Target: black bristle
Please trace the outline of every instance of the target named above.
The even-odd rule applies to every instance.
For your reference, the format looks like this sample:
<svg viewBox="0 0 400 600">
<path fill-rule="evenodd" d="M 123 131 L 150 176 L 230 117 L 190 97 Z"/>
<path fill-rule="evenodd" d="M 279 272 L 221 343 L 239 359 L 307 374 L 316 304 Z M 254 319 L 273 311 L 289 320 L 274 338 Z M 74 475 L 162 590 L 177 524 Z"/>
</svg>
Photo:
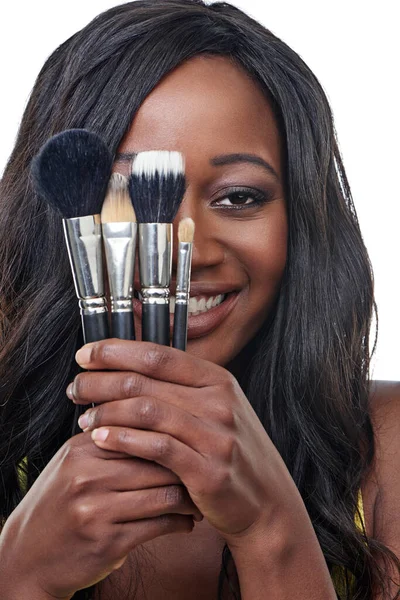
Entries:
<svg viewBox="0 0 400 600">
<path fill-rule="evenodd" d="M 65 218 L 72 218 L 100 214 L 112 168 L 112 157 L 106 145 L 98 135 L 83 129 L 71 129 L 58 134 L 48 140 L 39 153 L 33 160 L 31 170 L 34 186 L 37 193 Z"/>
<path fill-rule="evenodd" d="M 177 152 L 159 151 L 139 152 L 134 160 L 132 173 L 129 179 L 129 192 L 135 211 L 138 223 L 173 223 L 183 199 L 185 191 L 185 179 L 182 155 Z"/>
</svg>

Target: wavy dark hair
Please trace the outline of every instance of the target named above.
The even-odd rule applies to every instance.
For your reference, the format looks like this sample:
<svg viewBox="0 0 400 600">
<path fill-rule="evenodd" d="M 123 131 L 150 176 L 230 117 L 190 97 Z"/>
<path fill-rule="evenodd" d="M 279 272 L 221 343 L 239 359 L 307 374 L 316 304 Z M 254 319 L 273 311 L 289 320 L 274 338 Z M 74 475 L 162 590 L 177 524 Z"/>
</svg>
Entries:
<svg viewBox="0 0 400 600">
<path fill-rule="evenodd" d="M 14 150 L 8 162 L 0 187 L 0 395 L 0 451 L 1 461 L 0 514 L 6 519 L 22 498 L 16 467 L 26 455 L 28 488 L 62 444 L 70 437 L 75 411 L 64 390 L 77 372 L 73 354 L 82 343 L 80 320 L 67 256 L 59 217 L 34 194 L 29 174 L 32 158 L 51 135 L 68 128 L 84 128 L 99 133 L 114 153 L 142 102 L 163 77 L 182 62 L 199 55 L 227 56 L 255 80 L 272 104 L 286 151 L 286 193 L 289 226 L 288 259 L 279 297 L 271 316 L 246 350 L 250 365 L 241 385 L 286 464 L 304 500 L 329 569 L 341 575 L 344 599 L 372 600 L 374 584 L 385 593 L 389 574 L 381 565 L 400 564 L 390 550 L 355 527 L 358 489 L 374 457 L 374 439 L 369 413 L 369 332 L 374 305 L 372 275 L 338 148 L 330 107 L 320 84 L 299 56 L 268 30 L 236 8 L 222 1 L 208 6 L 200 0 L 138 0 L 108 10 L 59 47 L 47 61 L 39 75 L 24 116 Z M 233 562 L 226 546 L 222 559 L 219 594 L 222 598 L 228 581 L 232 598 L 241 596 L 228 574 Z M 90 597 L 81 590 L 75 598 Z"/>
</svg>

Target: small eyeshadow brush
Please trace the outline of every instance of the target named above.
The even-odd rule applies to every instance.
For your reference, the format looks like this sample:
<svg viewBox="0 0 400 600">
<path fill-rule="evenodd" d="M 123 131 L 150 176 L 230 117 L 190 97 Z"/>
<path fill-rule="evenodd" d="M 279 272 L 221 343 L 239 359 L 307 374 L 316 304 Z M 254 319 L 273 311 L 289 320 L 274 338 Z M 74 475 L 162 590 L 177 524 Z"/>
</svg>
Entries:
<svg viewBox="0 0 400 600">
<path fill-rule="evenodd" d="M 111 307 L 111 329 L 112 337 L 128 340 L 135 340 L 133 309 L 132 304 L 137 228 L 136 218 L 128 190 L 128 178 L 118 173 L 113 173 L 110 179 L 106 196 L 101 213 L 102 229 L 106 260 L 110 293 Z"/>
<path fill-rule="evenodd" d="M 182 350 L 186 350 L 187 342 L 187 330 L 189 301 L 191 268 L 192 252 L 195 227 L 194 221 L 190 218 L 185 218 L 180 221 L 178 228 L 178 251 L 175 300 L 174 324 L 173 329 L 173 347 Z"/>
<path fill-rule="evenodd" d="M 139 247 L 139 263 L 142 301 L 142 340 L 155 342 L 164 345 L 170 345 L 170 315 L 169 310 L 171 269 L 172 265 L 172 225 L 183 199 L 185 188 L 184 159 L 181 153 L 165 151 L 138 152 L 133 162 L 132 173 L 129 179 L 129 191 L 138 221 Z"/>
<path fill-rule="evenodd" d="M 100 214 L 112 167 L 112 157 L 106 146 L 100 137 L 86 130 L 72 129 L 58 134 L 48 140 L 34 160 L 32 166 L 33 181 L 37 192 L 51 207 L 59 212 L 63 218 L 63 227 L 82 319 L 83 334 L 85 343 L 109 338 L 107 307 L 104 291 L 102 249 Z"/>
</svg>

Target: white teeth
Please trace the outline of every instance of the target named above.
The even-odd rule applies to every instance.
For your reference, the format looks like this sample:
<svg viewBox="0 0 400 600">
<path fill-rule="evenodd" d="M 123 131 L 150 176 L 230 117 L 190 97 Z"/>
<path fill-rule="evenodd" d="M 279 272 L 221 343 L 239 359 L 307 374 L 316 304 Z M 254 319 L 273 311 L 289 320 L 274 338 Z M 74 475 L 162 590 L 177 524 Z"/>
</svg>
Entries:
<svg viewBox="0 0 400 600">
<path fill-rule="evenodd" d="M 194 316 L 206 312 L 212 308 L 220 304 L 225 298 L 225 294 L 220 294 L 216 296 L 212 296 L 208 297 L 204 296 L 191 297 L 189 301 L 189 315 Z"/>
<path fill-rule="evenodd" d="M 189 303 L 189 313 L 194 313 L 197 309 L 197 302 L 195 298 L 190 298 Z"/>
<path fill-rule="evenodd" d="M 221 294 L 214 296 L 210 296 L 208 297 L 203 295 L 195 297 L 191 297 L 189 300 L 189 315 L 194 316 L 206 312 L 211 309 L 222 303 L 226 296 L 225 294 Z M 170 295 L 170 314 L 174 314 L 176 301 L 175 296 Z M 142 301 L 142 296 L 139 290 L 137 293 L 139 301 Z"/>
</svg>

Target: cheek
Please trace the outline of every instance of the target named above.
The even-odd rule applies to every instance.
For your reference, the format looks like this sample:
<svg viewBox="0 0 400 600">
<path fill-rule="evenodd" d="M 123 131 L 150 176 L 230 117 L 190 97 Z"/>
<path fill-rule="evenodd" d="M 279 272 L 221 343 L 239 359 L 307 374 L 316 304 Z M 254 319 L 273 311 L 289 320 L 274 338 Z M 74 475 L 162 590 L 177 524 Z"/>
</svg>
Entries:
<svg viewBox="0 0 400 600">
<path fill-rule="evenodd" d="M 249 285 L 249 299 L 252 303 L 261 304 L 268 309 L 275 297 L 281 281 L 286 264 L 288 231 L 285 207 L 281 205 L 274 206 L 273 210 L 269 210 L 265 218 L 259 219 L 247 224 L 237 242 L 236 247 L 232 249 L 247 274 Z"/>
</svg>

